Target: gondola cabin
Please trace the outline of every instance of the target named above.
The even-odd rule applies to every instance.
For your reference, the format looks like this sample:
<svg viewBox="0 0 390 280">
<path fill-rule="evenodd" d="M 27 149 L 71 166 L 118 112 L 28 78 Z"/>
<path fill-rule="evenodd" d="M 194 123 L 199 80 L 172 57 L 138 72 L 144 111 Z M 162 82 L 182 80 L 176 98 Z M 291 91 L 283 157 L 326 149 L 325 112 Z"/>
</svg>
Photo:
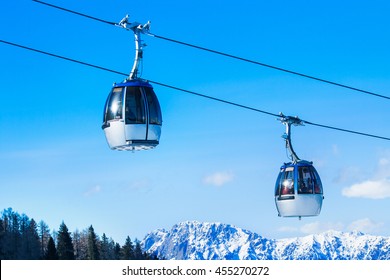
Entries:
<svg viewBox="0 0 390 280">
<path fill-rule="evenodd" d="M 104 115 L 102 128 L 105 134 L 107 142 L 110 148 L 114 150 L 131 150 L 129 151 L 151 149 L 158 145 L 161 133 L 162 119 L 160 106 L 157 98 L 150 83 L 139 79 L 134 80 L 127 80 L 122 83 L 114 84 L 114 85 L 107 99 L 104 110 Z"/>
<path fill-rule="evenodd" d="M 301 217 L 316 216 L 320 214 L 322 203 L 324 198 L 321 180 L 316 170 L 311 162 L 301 160 L 295 163 L 285 163 L 280 169 L 275 186 L 275 200 L 276 206 L 279 216 L 284 217 Z"/>
</svg>

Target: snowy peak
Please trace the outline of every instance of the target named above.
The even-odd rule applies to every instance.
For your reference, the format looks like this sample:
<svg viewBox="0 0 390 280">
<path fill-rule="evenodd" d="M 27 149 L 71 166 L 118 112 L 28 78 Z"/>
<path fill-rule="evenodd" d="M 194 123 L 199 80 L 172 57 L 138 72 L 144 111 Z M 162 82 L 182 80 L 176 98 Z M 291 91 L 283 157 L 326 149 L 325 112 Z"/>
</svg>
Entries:
<svg viewBox="0 0 390 280">
<path fill-rule="evenodd" d="M 352 232 L 346 233 L 334 231 L 328 231 L 322 234 L 310 235 L 304 237 L 275 240 L 264 238 L 258 234 L 231 225 L 219 223 L 203 223 L 195 221 L 186 221 L 173 226 L 171 230 L 159 229 L 148 234 L 143 241 L 144 249 L 150 253 L 156 255 L 160 258 L 171 259 L 214 260 L 232 260 L 237 259 L 253 260 L 257 259 L 266 260 L 277 259 L 281 260 L 292 259 L 390 259 L 390 238 L 366 235 L 360 232 Z"/>
<path fill-rule="evenodd" d="M 273 254 L 276 259 L 320 259 L 343 260 L 347 260 L 351 259 L 358 260 L 367 260 L 390 259 L 390 238 L 377 236 L 366 235 L 360 232 L 348 232 L 346 233 L 334 231 L 329 231 L 322 234 L 310 235 L 305 237 L 290 239 L 282 239 L 274 241 L 276 245 L 274 254 Z"/>
<path fill-rule="evenodd" d="M 157 230 L 147 235 L 144 240 L 145 250 L 167 259 L 188 259 L 201 260 L 208 259 L 212 260 L 219 259 L 252 259 L 257 259 L 256 255 L 261 255 L 262 248 L 267 246 L 267 241 L 260 236 L 256 234 L 246 230 L 229 225 L 218 223 L 202 223 L 194 221 L 192 222 L 187 221 L 174 225 L 172 229 L 168 232 L 164 230 Z"/>
</svg>

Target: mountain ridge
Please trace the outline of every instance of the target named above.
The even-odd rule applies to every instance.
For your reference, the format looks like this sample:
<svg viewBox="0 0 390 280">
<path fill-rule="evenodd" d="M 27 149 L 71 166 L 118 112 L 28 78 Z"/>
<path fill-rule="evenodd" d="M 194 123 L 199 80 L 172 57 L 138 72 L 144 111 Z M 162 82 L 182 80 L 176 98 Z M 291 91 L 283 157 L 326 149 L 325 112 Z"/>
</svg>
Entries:
<svg viewBox="0 0 390 280">
<path fill-rule="evenodd" d="M 320 234 L 314 234 L 301 237 L 277 239 L 264 238 L 260 234 L 228 224 L 212 222 L 184 221 L 173 226 L 170 230 L 158 229 L 147 234 L 142 242 L 145 251 L 164 259 L 197 260 L 390 260 L 390 237 L 368 235 L 358 231 L 350 232 L 342 232 L 330 230 Z"/>
</svg>

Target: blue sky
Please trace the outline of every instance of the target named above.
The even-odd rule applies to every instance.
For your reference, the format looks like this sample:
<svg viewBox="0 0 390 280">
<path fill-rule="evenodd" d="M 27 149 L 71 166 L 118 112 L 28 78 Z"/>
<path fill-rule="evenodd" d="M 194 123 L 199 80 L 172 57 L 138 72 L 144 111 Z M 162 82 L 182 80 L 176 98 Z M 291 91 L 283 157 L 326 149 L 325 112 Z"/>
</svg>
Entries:
<svg viewBox="0 0 390 280">
<path fill-rule="evenodd" d="M 311 126 L 293 127 L 293 144 L 299 157 L 314 162 L 324 185 L 325 198 L 321 216 L 303 219 L 279 218 L 274 204 L 273 189 L 280 165 L 287 160 L 283 139 L 284 127 L 275 118 L 158 86 L 153 86 L 162 106 L 163 124 L 160 144 L 155 150 L 131 153 L 112 151 L 108 148 L 101 126 L 104 103 L 113 83 L 123 81 L 123 76 L 95 69 L 9 46 L 0 43 L 0 88 L 2 108 L 0 112 L 0 209 L 11 207 L 16 211 L 44 221 L 54 230 L 64 221 L 71 231 L 84 229 L 92 224 L 99 235 L 104 233 L 122 244 L 127 235 L 141 239 L 147 232 L 159 228 L 169 228 L 176 223 L 187 220 L 230 223 L 256 232 L 270 238 L 301 236 L 330 229 L 346 231 L 357 230 L 372 234 L 390 236 L 390 142 Z M 110 21 L 119 21 L 128 13 L 131 20 L 143 23 L 150 20 L 153 33 L 390 96 L 389 1 L 149 1 L 136 5 L 137 1 L 104 0 L 51 0 L 50 3 Z M 178 45 L 150 37 L 144 37 L 146 44 L 142 77 L 272 112 L 295 116 L 313 122 L 390 137 L 388 125 L 389 101 Z M 0 2 L 0 39 L 58 54 L 123 72 L 130 72 L 134 54 L 133 36 L 130 32 L 25 0 Z"/>
</svg>

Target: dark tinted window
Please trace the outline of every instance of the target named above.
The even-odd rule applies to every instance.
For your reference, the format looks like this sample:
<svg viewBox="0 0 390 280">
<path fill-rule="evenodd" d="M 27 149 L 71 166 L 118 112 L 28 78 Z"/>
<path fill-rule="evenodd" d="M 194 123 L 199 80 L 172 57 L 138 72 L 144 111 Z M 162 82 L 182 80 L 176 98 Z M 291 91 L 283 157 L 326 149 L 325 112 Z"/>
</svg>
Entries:
<svg viewBox="0 0 390 280">
<path fill-rule="evenodd" d="M 145 105 L 142 93 L 140 87 L 127 87 L 126 97 L 125 104 L 125 123 L 128 124 L 142 124 L 146 123 L 145 106 Z"/>
<path fill-rule="evenodd" d="M 145 86 L 145 90 L 147 98 L 149 110 L 149 122 L 150 124 L 154 124 L 161 125 L 162 123 L 162 118 L 160 106 L 157 98 L 152 88 L 146 87 Z"/>
<path fill-rule="evenodd" d="M 323 192 L 322 183 L 320 178 L 316 170 L 313 167 L 314 181 L 314 192 L 317 194 L 322 194 Z"/>
<path fill-rule="evenodd" d="M 275 196 L 281 195 L 280 194 L 280 183 L 283 173 L 282 171 L 285 169 L 282 169 L 281 172 L 280 171 L 275 185 Z"/>
<path fill-rule="evenodd" d="M 298 168 L 298 193 L 303 194 L 311 194 L 313 193 L 314 183 L 314 175 L 309 166 L 302 166 Z"/>
<path fill-rule="evenodd" d="M 276 183 L 276 187 L 275 194 L 278 195 L 289 195 L 294 194 L 294 167 L 288 167 L 285 169 L 281 169 L 281 170 Z"/>
<path fill-rule="evenodd" d="M 113 88 L 112 92 L 110 94 L 108 99 L 106 103 L 104 119 L 104 122 L 117 119 L 122 119 L 122 115 L 123 107 L 122 109 L 123 93 L 123 88 Z"/>
<path fill-rule="evenodd" d="M 322 186 L 320 178 L 318 174 L 313 166 L 302 166 L 304 167 L 299 167 L 298 189 L 298 193 L 305 194 L 311 194 L 315 193 L 318 194 L 322 194 Z"/>
</svg>

